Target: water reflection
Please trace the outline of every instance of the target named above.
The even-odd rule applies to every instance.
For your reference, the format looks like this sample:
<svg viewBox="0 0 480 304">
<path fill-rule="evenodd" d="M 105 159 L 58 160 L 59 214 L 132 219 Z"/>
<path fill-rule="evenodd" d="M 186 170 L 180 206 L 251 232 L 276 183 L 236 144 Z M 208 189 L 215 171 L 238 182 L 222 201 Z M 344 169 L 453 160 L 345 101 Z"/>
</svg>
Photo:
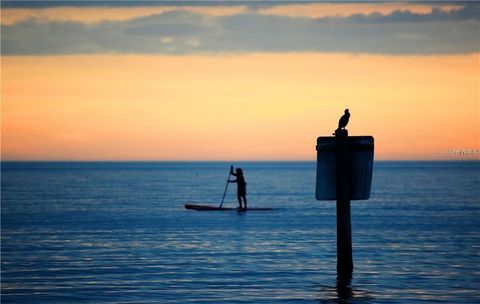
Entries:
<svg viewBox="0 0 480 304">
<path fill-rule="evenodd" d="M 352 274 L 350 273 L 348 274 L 339 274 L 337 277 L 337 283 L 335 287 L 337 291 L 337 295 L 339 300 L 345 300 L 347 301 L 352 299 L 353 298 L 353 294 L 351 286 Z"/>
<path fill-rule="evenodd" d="M 318 297 L 319 303 L 373 303 L 374 299 L 372 295 L 368 291 L 357 289 L 359 288 L 353 289 L 352 286 L 352 274 L 338 275 L 335 286 L 320 286 L 320 289 Z"/>
</svg>

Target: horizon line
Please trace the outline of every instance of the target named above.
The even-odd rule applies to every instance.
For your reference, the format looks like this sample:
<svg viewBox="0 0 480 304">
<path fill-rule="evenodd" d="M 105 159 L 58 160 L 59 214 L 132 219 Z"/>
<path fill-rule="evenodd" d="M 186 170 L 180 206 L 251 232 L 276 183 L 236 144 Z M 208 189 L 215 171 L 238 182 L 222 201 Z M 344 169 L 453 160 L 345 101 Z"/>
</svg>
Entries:
<svg viewBox="0 0 480 304">
<path fill-rule="evenodd" d="M 11 159 L 13 160 L 0 160 L 0 163 L 11 163 L 15 162 L 20 163 L 36 162 L 38 163 L 55 162 L 59 163 L 63 162 L 82 163 L 93 163 L 97 162 L 114 163 L 128 163 L 126 162 L 135 163 L 133 162 L 142 163 L 151 163 L 155 162 L 174 163 L 187 163 L 191 162 L 206 163 L 210 163 L 217 162 L 215 163 L 244 162 L 316 162 L 316 159 L 306 160 L 293 159 L 293 160 L 286 159 L 274 160 L 263 159 L 253 160 L 112 160 L 108 159 L 90 160 L 60 160 L 56 159 L 50 160 L 17 160 Z M 461 158 L 457 159 L 382 159 L 374 160 L 374 162 L 412 162 L 416 161 L 429 162 L 445 162 L 468 161 L 480 161 L 480 158 L 473 158 L 469 159 L 465 158 Z"/>
</svg>

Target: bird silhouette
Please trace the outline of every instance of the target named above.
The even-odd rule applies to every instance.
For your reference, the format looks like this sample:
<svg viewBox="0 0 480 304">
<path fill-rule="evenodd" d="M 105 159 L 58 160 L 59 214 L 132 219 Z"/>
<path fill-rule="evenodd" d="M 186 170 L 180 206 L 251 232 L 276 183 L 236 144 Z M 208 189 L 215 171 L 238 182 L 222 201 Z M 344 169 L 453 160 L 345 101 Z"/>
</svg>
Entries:
<svg viewBox="0 0 480 304">
<path fill-rule="evenodd" d="M 344 113 L 339 120 L 338 127 L 338 129 L 336 131 L 343 129 L 346 127 L 349 121 L 350 116 L 349 109 L 345 109 Z"/>
</svg>

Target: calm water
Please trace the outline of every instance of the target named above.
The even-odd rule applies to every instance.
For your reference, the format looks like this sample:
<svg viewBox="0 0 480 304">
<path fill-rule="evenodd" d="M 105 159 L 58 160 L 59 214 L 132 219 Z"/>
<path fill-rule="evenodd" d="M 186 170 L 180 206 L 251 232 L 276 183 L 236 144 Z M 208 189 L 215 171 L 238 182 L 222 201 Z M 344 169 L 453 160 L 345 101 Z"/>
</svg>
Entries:
<svg viewBox="0 0 480 304">
<path fill-rule="evenodd" d="M 480 162 L 376 162 L 371 200 L 352 202 L 352 225 L 355 268 L 350 288 L 336 288 L 336 240 L 335 203 L 314 200 L 315 163 L 236 163 L 244 169 L 248 185 L 249 207 L 272 207 L 277 210 L 265 212 L 197 212 L 183 209 L 185 203 L 219 204 L 229 169 L 228 163 L 2 163 L 1 198 L 1 303 L 338 303 L 357 303 L 480 302 Z M 235 186 L 228 190 L 226 205 L 235 206 Z"/>
</svg>

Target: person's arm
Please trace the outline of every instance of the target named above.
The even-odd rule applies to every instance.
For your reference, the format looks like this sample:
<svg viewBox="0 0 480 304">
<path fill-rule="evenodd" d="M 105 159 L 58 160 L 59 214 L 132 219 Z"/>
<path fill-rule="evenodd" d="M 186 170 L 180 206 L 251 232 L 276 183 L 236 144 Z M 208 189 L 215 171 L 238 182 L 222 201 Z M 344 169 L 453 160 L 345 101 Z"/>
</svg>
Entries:
<svg viewBox="0 0 480 304">
<path fill-rule="evenodd" d="M 229 183 L 236 183 L 237 182 L 236 178 L 235 180 L 228 180 Z"/>
<path fill-rule="evenodd" d="M 237 175 L 235 172 L 234 174 L 233 167 L 232 165 L 230 169 L 230 174 L 234 176 L 238 176 Z"/>
</svg>

